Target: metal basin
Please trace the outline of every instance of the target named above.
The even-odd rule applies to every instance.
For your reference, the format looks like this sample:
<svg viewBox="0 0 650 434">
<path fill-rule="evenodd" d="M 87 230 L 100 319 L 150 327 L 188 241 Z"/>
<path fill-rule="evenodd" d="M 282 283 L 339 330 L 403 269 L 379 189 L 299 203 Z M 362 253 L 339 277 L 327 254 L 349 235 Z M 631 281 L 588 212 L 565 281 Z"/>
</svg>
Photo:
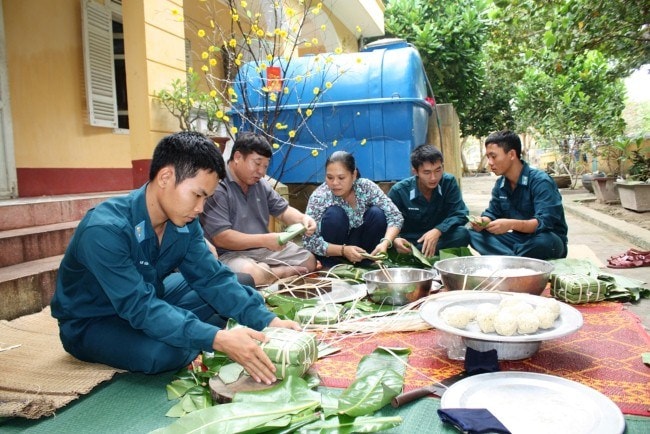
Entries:
<svg viewBox="0 0 650 434">
<path fill-rule="evenodd" d="M 542 293 L 546 286 L 554 266 L 549 262 L 537 259 L 511 256 L 469 256 L 446 259 L 436 262 L 433 267 L 439 272 L 442 281 L 447 290 L 476 290 L 517 292 L 538 295 Z"/>
<path fill-rule="evenodd" d="M 395 305 L 404 305 L 428 295 L 430 290 L 435 273 L 428 270 L 412 268 L 388 268 L 383 270 L 376 270 L 367 272 L 363 275 L 369 297 L 375 303 Z"/>
</svg>

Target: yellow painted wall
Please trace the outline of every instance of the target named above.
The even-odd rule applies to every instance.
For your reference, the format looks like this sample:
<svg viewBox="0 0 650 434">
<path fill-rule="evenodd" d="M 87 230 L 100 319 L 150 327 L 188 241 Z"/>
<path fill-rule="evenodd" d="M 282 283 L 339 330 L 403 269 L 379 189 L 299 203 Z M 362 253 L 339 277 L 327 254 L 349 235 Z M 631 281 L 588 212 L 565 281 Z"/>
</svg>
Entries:
<svg viewBox="0 0 650 434">
<path fill-rule="evenodd" d="M 79 0 L 13 0 L 3 2 L 4 9 L 7 57 L 13 126 L 16 168 L 88 168 L 107 167 L 114 168 L 131 167 L 129 136 L 116 134 L 110 129 L 89 126 L 86 113 L 80 4 Z"/>
</svg>

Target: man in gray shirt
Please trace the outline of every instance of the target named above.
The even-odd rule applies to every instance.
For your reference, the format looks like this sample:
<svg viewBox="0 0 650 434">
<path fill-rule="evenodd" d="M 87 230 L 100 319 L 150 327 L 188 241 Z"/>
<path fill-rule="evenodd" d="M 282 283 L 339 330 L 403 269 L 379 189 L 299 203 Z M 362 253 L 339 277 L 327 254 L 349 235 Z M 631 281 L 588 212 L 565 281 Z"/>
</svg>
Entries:
<svg viewBox="0 0 650 434">
<path fill-rule="evenodd" d="M 289 205 L 287 200 L 278 194 L 264 177 L 272 155 L 272 149 L 265 137 L 254 133 L 242 132 L 236 139 L 227 166 L 227 177 L 220 182 L 214 195 L 209 198 L 200 217 L 201 223 L 208 239 L 216 246 L 221 262 L 229 266 L 233 271 L 250 274 L 254 279 L 256 286 L 267 285 L 280 278 L 309 273 L 316 269 L 317 261 L 313 254 L 291 242 L 281 245 L 278 240 L 279 234 L 270 232 L 268 228 L 271 214 L 286 225 L 301 223 L 306 227 L 306 234 L 312 234 L 316 228 L 315 220 Z"/>
</svg>

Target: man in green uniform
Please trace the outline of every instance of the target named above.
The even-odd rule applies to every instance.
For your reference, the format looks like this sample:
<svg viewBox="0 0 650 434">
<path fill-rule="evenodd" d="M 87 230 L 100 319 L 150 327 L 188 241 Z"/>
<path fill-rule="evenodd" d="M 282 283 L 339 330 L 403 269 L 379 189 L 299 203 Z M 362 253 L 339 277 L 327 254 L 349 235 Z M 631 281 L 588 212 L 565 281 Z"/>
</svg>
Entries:
<svg viewBox="0 0 650 434">
<path fill-rule="evenodd" d="M 521 160 L 521 141 L 518 135 L 510 131 L 501 131 L 489 135 L 485 142 L 486 154 L 491 170 L 500 177 L 496 181 L 488 208 L 482 213 L 480 222 L 471 222 L 474 230 L 470 232 L 471 246 L 482 255 L 500 255 L 529 257 L 543 260 L 548 259 L 564 258 L 567 254 L 567 229 L 561 195 L 556 184 L 547 173 L 529 166 L 527 162 Z"/>
<path fill-rule="evenodd" d="M 154 373 L 177 369 L 192 362 L 201 351 L 221 351 L 243 366 L 254 379 L 270 384 L 275 378 L 273 365 L 258 344 L 267 338 L 259 331 L 268 325 L 299 329 L 298 323 L 279 319 L 265 307 L 263 299 L 253 288 L 239 284 L 233 272 L 217 260 L 209 250 L 197 217 L 225 174 L 225 162 L 211 140 L 198 133 L 180 132 L 163 138 L 154 150 L 148 183 L 128 195 L 112 198 L 90 210 L 80 223 L 67 249 L 58 272 L 57 287 L 51 303 L 52 315 L 58 319 L 63 347 L 80 360 L 102 363 L 131 371 Z M 220 328 L 224 317 L 230 317 L 246 327 L 227 330 Z"/>
<path fill-rule="evenodd" d="M 469 242 L 469 234 L 466 228 L 468 209 L 464 202 L 457 182 L 454 176 L 444 172 L 443 155 L 436 147 L 427 144 L 416 147 L 411 154 L 411 164 L 414 175 L 395 184 L 387 194 L 404 216 L 404 222 L 399 236 L 394 243 L 398 252 L 405 253 L 411 252 L 409 243 L 416 245 L 425 256 L 431 257 L 438 253 L 440 249 L 468 246 Z"/>
</svg>

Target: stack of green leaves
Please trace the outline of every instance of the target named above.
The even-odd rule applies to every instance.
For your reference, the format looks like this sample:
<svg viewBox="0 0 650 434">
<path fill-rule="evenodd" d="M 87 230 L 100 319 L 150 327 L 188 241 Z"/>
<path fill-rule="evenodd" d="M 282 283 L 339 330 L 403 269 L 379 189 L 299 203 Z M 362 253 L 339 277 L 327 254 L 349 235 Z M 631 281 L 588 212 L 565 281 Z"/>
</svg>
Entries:
<svg viewBox="0 0 650 434">
<path fill-rule="evenodd" d="M 276 378 L 282 379 L 290 375 L 302 376 L 318 358 L 317 342 L 315 336 L 309 333 L 283 328 L 268 327 L 263 330 L 269 340 L 262 344 L 262 348 L 267 355 L 276 367 Z"/>
<path fill-rule="evenodd" d="M 578 274 L 565 274 L 561 275 L 551 275 L 551 295 L 559 300 L 573 304 L 580 304 L 603 301 L 606 298 L 608 287 L 607 283 L 591 276 Z"/>
</svg>

